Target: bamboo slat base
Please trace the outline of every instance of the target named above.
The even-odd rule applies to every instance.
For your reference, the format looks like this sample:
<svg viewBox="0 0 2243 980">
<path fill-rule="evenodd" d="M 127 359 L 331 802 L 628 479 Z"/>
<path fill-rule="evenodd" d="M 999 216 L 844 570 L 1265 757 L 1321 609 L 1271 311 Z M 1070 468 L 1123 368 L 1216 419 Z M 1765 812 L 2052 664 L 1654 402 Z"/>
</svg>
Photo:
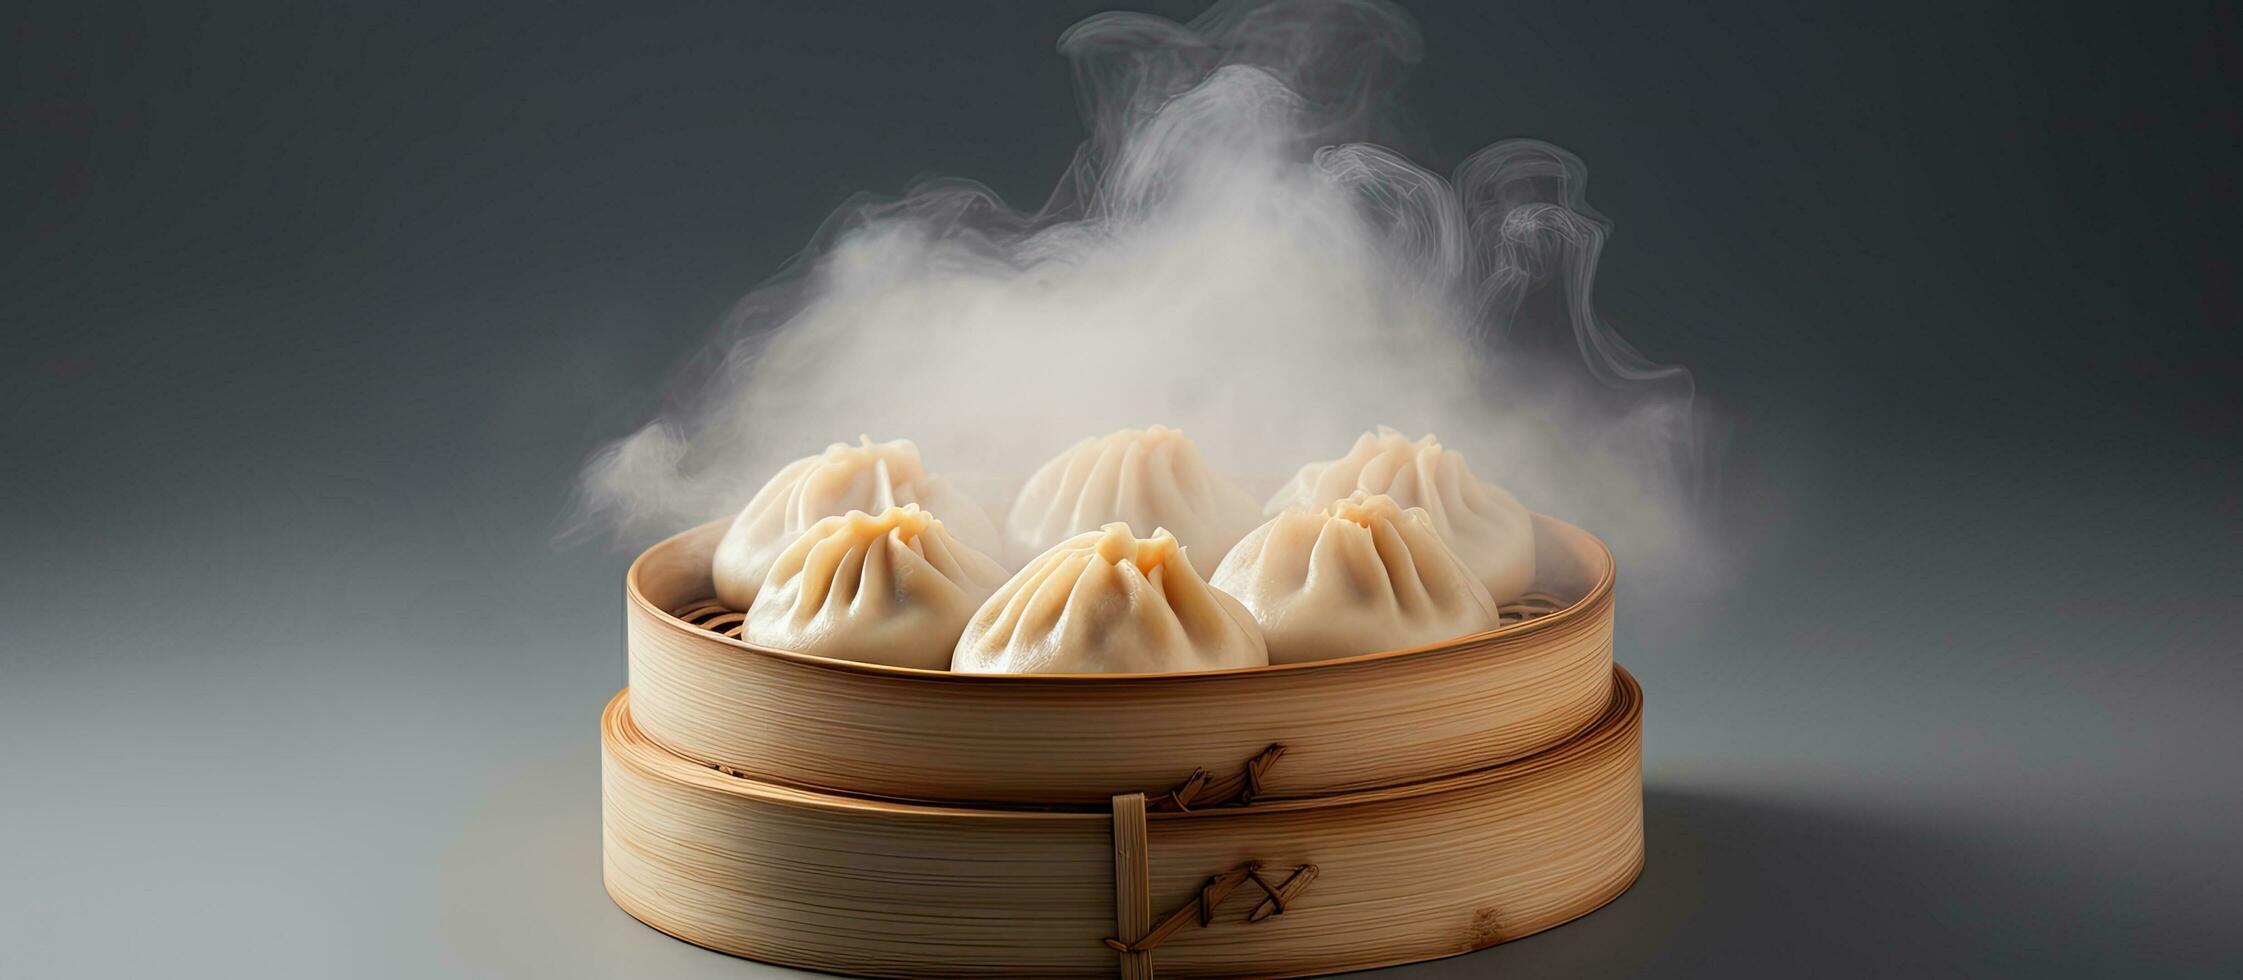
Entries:
<svg viewBox="0 0 2243 980">
<path fill-rule="evenodd" d="M 893 799 L 1101 808 L 1117 793 L 1168 791 L 1198 772 L 1232 774 L 1274 743 L 1286 746 L 1284 760 L 1264 773 L 1261 789 L 1268 798 L 1305 798 L 1414 782 L 1525 757 L 1571 738 L 1605 711 L 1612 667 L 1613 573 L 1610 555 L 1594 537 L 1558 520 L 1537 516 L 1538 591 L 1565 599 L 1563 607 L 1483 634 L 1427 647 L 1318 662 L 1226 671 L 1149 675 L 969 675 L 852 663 L 757 647 L 724 635 L 708 609 L 695 616 L 717 632 L 676 616 L 710 594 L 709 556 L 724 530 L 723 521 L 684 533 L 645 552 L 628 573 L 626 615 L 633 716 L 644 735 L 679 756 L 775 783 Z"/>
<path fill-rule="evenodd" d="M 810 791 L 734 775 L 671 754 L 637 728 L 631 691 L 616 696 L 603 716 L 605 881 L 618 905 L 659 930 L 712 949 L 780 964 L 870 976 L 1113 976 L 1135 955 L 1161 976 L 1306 975 L 1433 959 L 1519 938 L 1587 913 L 1622 893 L 1642 868 L 1641 693 L 1622 670 L 1609 676 L 1611 695 L 1588 727 L 1553 748 L 1498 766 L 1396 787 L 1142 817 L 1148 921 L 1134 909 L 1117 918 L 1117 865 L 1133 869 L 1137 856 L 1118 859 L 1117 813 L 1136 821 L 1134 808 L 1049 811 L 903 803 Z M 1118 930 L 1167 927 L 1150 952 L 1130 953 Z M 1224 889 L 1203 921 L 1194 908 L 1220 886 Z M 1260 886 L 1239 871 L 1259 868 Z"/>
</svg>

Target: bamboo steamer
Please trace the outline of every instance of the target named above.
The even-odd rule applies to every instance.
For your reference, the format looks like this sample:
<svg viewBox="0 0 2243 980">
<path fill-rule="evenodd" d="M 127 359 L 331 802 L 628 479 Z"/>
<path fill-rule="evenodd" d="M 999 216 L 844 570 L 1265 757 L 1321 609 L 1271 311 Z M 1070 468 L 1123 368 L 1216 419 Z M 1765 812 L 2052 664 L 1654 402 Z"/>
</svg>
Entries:
<svg viewBox="0 0 2243 980">
<path fill-rule="evenodd" d="M 670 754 L 636 723 L 636 692 L 619 693 L 603 715 L 605 882 L 618 905 L 657 929 L 708 948 L 776 963 L 869 976 L 1135 976 L 1298 975 L 1368 968 L 1458 954 L 1537 932 L 1591 911 L 1623 892 L 1642 868 L 1641 692 L 1624 670 L 1607 675 L 1612 694 L 1590 725 L 1555 747 L 1502 765 L 1388 788 L 1181 812 L 1149 812 L 1144 794 L 1123 794 L 1092 810 L 1042 811 L 874 800 L 789 787 L 728 773 Z"/>
<path fill-rule="evenodd" d="M 1557 611 L 1487 633 L 1426 647 L 1318 662 L 1226 671 L 1152 675 L 965 675 L 840 661 L 750 645 L 689 623 L 673 614 L 711 596 L 710 557 L 727 524 L 720 521 L 675 536 L 642 554 L 627 574 L 627 640 L 633 730 L 676 756 L 770 783 L 905 800 L 1036 806 L 1103 804 L 1118 793 L 1148 792 L 1158 810 L 1248 792 L 1271 798 L 1305 798 L 1407 784 L 1520 759 L 1565 741 L 1603 715 L 1612 686 L 1613 564 L 1596 538 L 1562 521 L 1536 515 L 1537 590 L 1565 601 Z"/>
</svg>

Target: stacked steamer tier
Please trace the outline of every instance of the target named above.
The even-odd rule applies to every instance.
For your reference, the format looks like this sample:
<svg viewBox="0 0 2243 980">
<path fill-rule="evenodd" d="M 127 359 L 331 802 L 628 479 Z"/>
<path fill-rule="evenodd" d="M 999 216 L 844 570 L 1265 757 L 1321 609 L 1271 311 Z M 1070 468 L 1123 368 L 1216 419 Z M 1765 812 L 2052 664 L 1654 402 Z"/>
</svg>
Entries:
<svg viewBox="0 0 2243 980">
<path fill-rule="evenodd" d="M 1307 975 L 1445 957 L 1527 935 L 1585 914 L 1624 892 L 1641 868 L 1640 690 L 1611 660 L 1613 563 L 1603 545 L 1577 527 L 1536 516 L 1537 591 L 1563 600 L 1553 612 L 1450 643 L 1328 661 L 1217 672 L 1153 675 L 971 675 L 857 664 L 755 647 L 721 635 L 727 620 L 707 616 L 711 554 L 726 525 L 708 525 L 658 544 L 635 563 L 626 582 L 630 683 L 603 715 L 605 885 L 620 907 L 656 928 L 706 947 L 774 963 L 874 976 Z"/>
</svg>

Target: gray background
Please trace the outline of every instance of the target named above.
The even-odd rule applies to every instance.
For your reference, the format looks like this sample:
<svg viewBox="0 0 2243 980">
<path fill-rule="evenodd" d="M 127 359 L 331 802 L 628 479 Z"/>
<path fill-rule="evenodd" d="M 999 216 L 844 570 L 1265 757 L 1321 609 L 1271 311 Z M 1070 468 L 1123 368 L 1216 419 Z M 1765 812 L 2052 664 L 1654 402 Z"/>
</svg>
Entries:
<svg viewBox="0 0 2243 980">
<path fill-rule="evenodd" d="M 631 11 L 569 5 L 19 9 L 0 17 L 6 266 L 0 332 L 0 975 L 752 976 L 769 970 L 663 938 L 612 908 L 599 887 L 595 714 L 622 679 L 618 550 L 552 543 L 574 471 L 591 448 L 643 421 L 680 358 L 851 191 L 900 189 L 917 172 L 976 175 L 1017 201 L 1038 200 L 1079 134 L 1054 38 L 1093 4 L 805 9 L 738 4 Z M 1664 4 L 1419 4 L 1430 50 L 1407 95 L 1436 166 L 1504 135 L 1550 138 L 1590 162 L 1592 202 L 1619 224 L 1599 280 L 1602 309 L 1654 358 L 1687 363 L 1733 423 L 1723 513 L 1741 546 L 1729 588 L 1693 613 L 1625 592 L 1620 653 L 1648 688 L 1648 872 L 1617 904 L 1556 932 L 1393 976 L 2231 973 L 2243 967 L 2239 667 L 2239 187 L 2243 26 L 2229 9 L 1768 5 L 1706 13 Z"/>
</svg>

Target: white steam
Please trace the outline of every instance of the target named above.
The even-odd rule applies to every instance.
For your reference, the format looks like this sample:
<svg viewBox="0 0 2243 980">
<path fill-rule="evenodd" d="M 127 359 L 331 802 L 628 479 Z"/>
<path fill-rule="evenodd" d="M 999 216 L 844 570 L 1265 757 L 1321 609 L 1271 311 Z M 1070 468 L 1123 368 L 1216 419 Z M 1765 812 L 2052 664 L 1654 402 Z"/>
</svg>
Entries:
<svg viewBox="0 0 2243 980">
<path fill-rule="evenodd" d="M 1066 32 L 1059 49 L 1074 62 L 1091 134 L 1050 203 L 1036 213 L 1015 213 L 978 184 L 947 180 L 843 209 L 791 269 L 740 304 L 714 365 L 659 420 L 601 452 L 585 473 L 586 520 L 635 532 L 676 528 L 734 513 L 782 463 L 859 434 L 917 440 L 931 470 L 982 493 L 998 517 L 1012 488 L 1045 459 L 1083 436 L 1160 422 L 1186 431 L 1216 466 L 1265 494 L 1305 462 L 1342 455 L 1358 433 L 1385 423 L 1463 451 L 1479 476 L 1508 486 L 1531 508 L 1576 521 L 1608 539 L 1628 564 L 1692 561 L 1703 544 L 1693 512 L 1704 464 L 1688 374 L 1649 363 L 1591 313 L 1591 279 L 1606 225 L 1580 201 L 1584 175 L 1576 158 L 1544 143 L 1511 140 L 1480 151 L 1446 180 L 1365 139 L 1381 136 L 1392 86 L 1421 48 L 1414 27 L 1393 7 L 1364 2 L 1221 4 L 1186 26 L 1141 14 L 1101 14 Z"/>
</svg>

